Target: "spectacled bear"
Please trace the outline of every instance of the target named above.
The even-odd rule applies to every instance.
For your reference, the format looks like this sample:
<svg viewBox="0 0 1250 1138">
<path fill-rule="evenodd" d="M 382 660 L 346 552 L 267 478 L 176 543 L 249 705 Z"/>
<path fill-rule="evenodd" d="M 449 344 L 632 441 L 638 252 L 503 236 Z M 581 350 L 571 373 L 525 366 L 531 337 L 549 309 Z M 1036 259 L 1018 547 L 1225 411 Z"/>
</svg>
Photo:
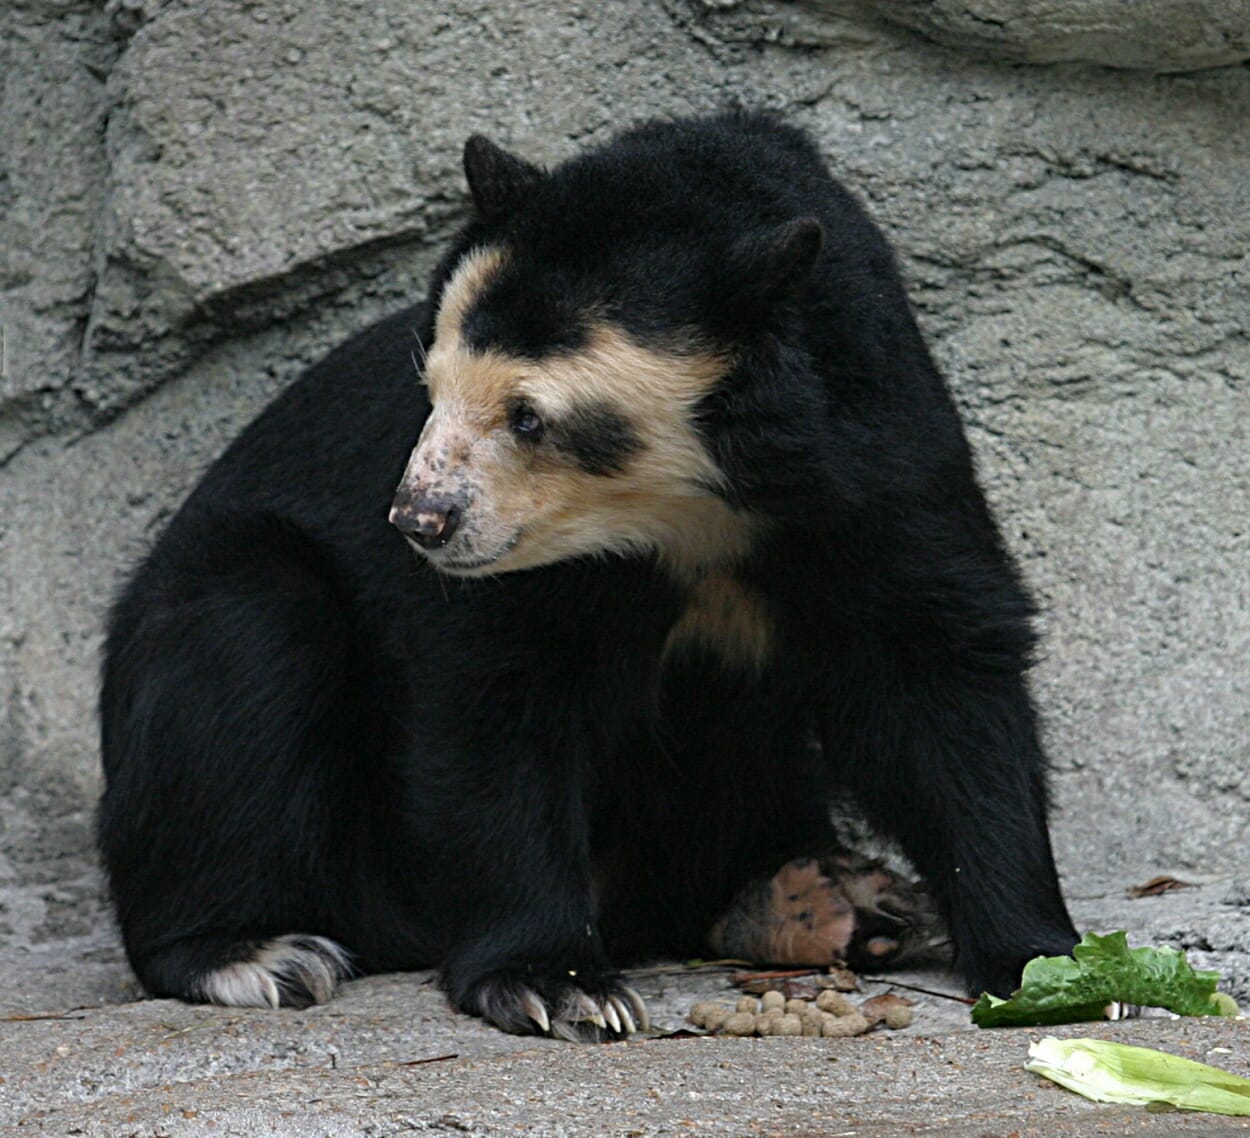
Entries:
<svg viewBox="0 0 1250 1138">
<path fill-rule="evenodd" d="M 452 1005 L 510 1031 L 612 1039 L 646 1022 L 645 1006 L 616 969 L 644 957 L 725 949 L 775 961 L 894 950 L 902 934 L 865 941 L 911 913 L 905 885 L 882 877 L 856 902 L 866 876 L 837 851 L 827 805 L 845 793 L 911 857 L 948 927 L 958 970 L 971 989 L 1007 993 L 1032 955 L 1068 952 L 1076 938 L 1059 891 L 1046 824 L 1045 762 L 1025 677 L 1033 643 L 1031 603 L 987 509 L 954 405 L 915 324 L 887 243 L 801 131 L 767 114 L 737 111 L 700 119 L 643 123 L 547 172 L 474 136 L 463 155 L 474 211 L 435 273 L 428 299 L 356 336 L 297 381 L 214 464 L 125 587 L 109 618 L 101 702 L 104 774 L 98 836 L 129 960 L 150 993 L 236 1005 L 310 1004 L 351 973 L 438 966 Z"/>
</svg>

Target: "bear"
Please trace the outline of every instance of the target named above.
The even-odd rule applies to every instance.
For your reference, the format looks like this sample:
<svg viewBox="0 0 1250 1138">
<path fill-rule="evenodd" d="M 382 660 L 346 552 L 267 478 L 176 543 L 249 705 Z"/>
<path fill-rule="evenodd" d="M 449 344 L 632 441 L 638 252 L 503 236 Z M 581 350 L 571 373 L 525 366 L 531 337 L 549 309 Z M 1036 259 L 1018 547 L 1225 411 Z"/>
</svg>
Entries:
<svg viewBox="0 0 1250 1138">
<path fill-rule="evenodd" d="M 148 993 L 233 1005 L 310 1005 L 352 974 L 436 967 L 451 1006 L 509 1031 L 588 1041 L 618 1038 L 647 1024 L 645 1004 L 620 971 L 632 962 L 730 949 L 767 961 L 894 954 L 919 924 L 924 900 L 902 880 L 846 856 L 830 820 L 830 803 L 844 794 L 908 856 L 949 933 L 954 967 L 970 990 L 1008 994 L 1031 956 L 1068 953 L 1077 938 L 1060 892 L 1048 831 L 1047 765 L 1027 676 L 1035 647 L 1034 606 L 983 496 L 958 411 L 918 329 L 888 243 L 803 130 L 768 112 L 739 110 L 642 122 L 546 171 L 476 135 L 463 150 L 472 213 L 435 270 L 427 297 L 351 338 L 284 391 L 213 464 L 122 589 L 109 614 L 99 706 L 104 776 L 97 837 L 128 959 Z"/>
</svg>

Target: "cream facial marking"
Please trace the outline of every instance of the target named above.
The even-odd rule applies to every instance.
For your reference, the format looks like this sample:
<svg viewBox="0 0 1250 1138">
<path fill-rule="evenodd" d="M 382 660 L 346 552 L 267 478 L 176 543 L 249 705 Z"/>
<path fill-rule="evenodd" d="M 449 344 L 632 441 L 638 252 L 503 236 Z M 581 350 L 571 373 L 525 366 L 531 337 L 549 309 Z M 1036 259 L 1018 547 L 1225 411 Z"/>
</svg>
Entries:
<svg viewBox="0 0 1250 1138">
<path fill-rule="evenodd" d="M 752 523 L 715 493 L 725 479 L 698 437 L 693 420 L 695 407 L 725 373 L 729 362 L 716 352 L 659 349 L 639 344 L 620 328 L 603 321 L 591 322 L 579 347 L 535 360 L 467 347 L 460 333 L 466 315 L 507 260 L 504 249 L 488 248 L 468 253 L 444 290 L 424 374 L 433 408 L 401 481 L 392 520 L 438 508 L 456 510 L 456 530 L 445 543 L 421 549 L 437 569 L 471 576 L 522 569 L 577 556 L 633 551 L 654 553 L 677 575 L 688 580 L 742 557 L 751 541 Z"/>
<path fill-rule="evenodd" d="M 495 246 L 485 246 L 472 250 L 466 254 L 445 286 L 440 299 L 435 325 L 435 344 L 451 335 L 458 340 L 466 315 L 473 304 L 506 263 L 507 255 L 505 249 Z"/>
</svg>

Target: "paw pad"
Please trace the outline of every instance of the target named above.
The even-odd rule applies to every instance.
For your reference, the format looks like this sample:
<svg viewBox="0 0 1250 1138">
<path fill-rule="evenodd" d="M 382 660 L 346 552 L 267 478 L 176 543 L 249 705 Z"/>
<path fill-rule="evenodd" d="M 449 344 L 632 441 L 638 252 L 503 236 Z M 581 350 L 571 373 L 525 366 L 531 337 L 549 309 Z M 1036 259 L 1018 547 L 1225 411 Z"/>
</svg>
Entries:
<svg viewBox="0 0 1250 1138">
<path fill-rule="evenodd" d="M 718 955 L 780 966 L 826 966 L 836 960 L 849 961 L 853 967 L 876 969 L 935 954 L 946 941 L 946 934 L 928 896 L 918 884 L 903 880 L 877 862 L 840 850 L 820 858 L 799 858 L 786 863 L 770 878 L 751 881 L 737 895 L 728 910 L 709 931 L 708 946 Z"/>
</svg>

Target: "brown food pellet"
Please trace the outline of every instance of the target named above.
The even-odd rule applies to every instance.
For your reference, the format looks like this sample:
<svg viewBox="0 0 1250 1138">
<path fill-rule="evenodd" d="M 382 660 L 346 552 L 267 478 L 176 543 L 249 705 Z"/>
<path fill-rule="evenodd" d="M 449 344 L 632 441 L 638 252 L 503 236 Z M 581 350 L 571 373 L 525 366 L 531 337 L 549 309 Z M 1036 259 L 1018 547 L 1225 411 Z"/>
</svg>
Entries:
<svg viewBox="0 0 1250 1138">
<path fill-rule="evenodd" d="M 737 1036 L 748 1036 L 755 1033 L 757 1016 L 750 1012 L 736 1012 L 727 1016 L 721 1027 L 721 1031 L 726 1035 Z"/>
<path fill-rule="evenodd" d="M 803 1032 L 803 1023 L 799 1015 L 789 1014 L 784 1014 L 775 1021 L 773 1034 L 780 1036 L 801 1036 Z"/>
<path fill-rule="evenodd" d="M 824 1021 L 822 1028 L 822 1036 L 828 1038 L 837 1038 L 848 1037 L 862 1034 L 868 1030 L 870 1026 L 867 1019 L 857 1011 L 853 1011 L 848 1014 L 839 1016 L 832 1016 Z"/>
<path fill-rule="evenodd" d="M 786 1000 L 782 993 L 778 991 L 770 991 L 763 994 L 760 1000 L 760 1006 L 762 1011 L 766 1012 L 776 1009 L 780 1009 L 784 1008 L 786 1004 Z"/>
<path fill-rule="evenodd" d="M 716 1031 L 721 1029 L 728 1018 L 732 1013 L 728 1008 L 716 1005 L 706 1014 L 703 1026 L 710 1031 Z"/>
<path fill-rule="evenodd" d="M 692 1006 L 687 1017 L 688 1022 L 698 1027 L 708 1027 L 710 1018 L 717 1012 L 725 1010 L 718 1005 L 710 1002 L 698 1002 Z"/>
<path fill-rule="evenodd" d="M 846 1016 L 855 1010 L 850 1001 L 838 992 L 832 989 L 825 989 L 816 998 L 816 1006 L 821 1010 L 839 1016 Z"/>
<path fill-rule="evenodd" d="M 889 1017 L 892 1011 L 899 1023 L 900 1009 L 906 1010 L 908 1014 L 907 1022 L 910 1022 L 911 1004 L 908 1000 L 892 992 L 888 992 L 863 1001 L 859 1007 L 859 1011 L 874 1025 L 884 1022 L 889 1024 Z"/>
<path fill-rule="evenodd" d="M 737 1001 L 735 1009 L 736 1013 L 744 1013 L 757 1014 L 759 1011 L 759 1002 L 754 998 L 750 996 L 742 996 Z"/>
<path fill-rule="evenodd" d="M 887 1009 L 884 1016 L 884 1021 L 888 1028 L 898 1030 L 909 1026 L 913 1019 L 913 1010 L 910 1006 L 899 1005 Z"/>
</svg>

